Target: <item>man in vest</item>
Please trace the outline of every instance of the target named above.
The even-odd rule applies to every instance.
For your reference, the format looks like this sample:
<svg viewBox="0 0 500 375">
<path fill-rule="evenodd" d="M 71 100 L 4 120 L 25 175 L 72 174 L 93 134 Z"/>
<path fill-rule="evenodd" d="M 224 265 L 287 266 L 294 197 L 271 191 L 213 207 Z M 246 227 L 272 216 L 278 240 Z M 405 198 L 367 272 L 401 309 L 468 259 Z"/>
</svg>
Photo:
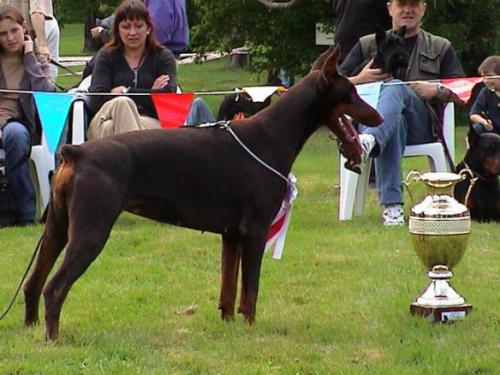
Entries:
<svg viewBox="0 0 500 375">
<path fill-rule="evenodd" d="M 401 184 L 401 162 L 406 144 L 417 144 L 435 141 L 432 121 L 429 109 L 425 102 L 449 101 L 453 96 L 449 90 L 434 82 L 420 82 L 422 83 L 382 85 L 377 109 L 384 119 L 382 124 L 374 129 L 361 126 L 360 142 L 364 150 L 363 160 L 366 161 L 368 157 L 374 157 L 379 204 L 382 206 L 382 221 L 385 226 L 404 225 L 403 204 L 403 196 Z M 448 39 L 433 35 L 421 29 L 420 25 L 426 9 L 426 0 L 389 0 L 387 5 L 392 21 L 392 29 L 388 33 L 398 30 L 401 26 L 406 26 L 405 47 L 410 57 L 409 64 L 404 79 L 408 81 L 420 80 L 424 81 L 459 77 L 463 76 L 463 69 Z M 340 72 L 346 75 L 355 84 L 386 80 L 391 78 L 380 69 L 372 69 L 372 58 L 376 50 L 375 33 L 360 38 L 359 42 L 355 45 L 339 68 Z M 359 73 L 353 77 L 354 72 L 365 61 L 369 61 Z M 394 80 L 393 83 L 402 83 Z"/>
</svg>

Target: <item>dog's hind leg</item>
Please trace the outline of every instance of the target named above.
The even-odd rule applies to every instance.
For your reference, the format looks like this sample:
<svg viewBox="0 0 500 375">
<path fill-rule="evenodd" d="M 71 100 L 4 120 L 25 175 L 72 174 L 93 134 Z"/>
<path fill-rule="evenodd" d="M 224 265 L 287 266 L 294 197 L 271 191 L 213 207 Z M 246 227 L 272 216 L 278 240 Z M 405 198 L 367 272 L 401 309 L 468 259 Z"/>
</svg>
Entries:
<svg viewBox="0 0 500 375">
<path fill-rule="evenodd" d="M 259 234 L 257 235 L 248 235 L 244 236 L 241 244 L 242 248 L 242 255 L 241 264 L 242 272 L 240 296 L 240 302 L 238 312 L 242 314 L 247 323 L 252 324 L 255 319 L 257 298 L 258 294 L 260 272 L 265 244 L 265 239 L 264 235 Z"/>
<path fill-rule="evenodd" d="M 239 266 L 241 254 L 241 250 L 238 237 L 226 235 L 222 235 L 221 278 L 221 286 L 219 302 L 219 308 L 221 311 L 221 318 L 226 321 L 234 320 L 234 309 L 236 296 L 238 275 Z"/>
<path fill-rule="evenodd" d="M 43 236 L 40 252 L 37 258 L 34 268 L 30 277 L 24 285 L 23 289 L 25 300 L 25 314 L 24 321 L 26 325 L 32 325 L 38 322 L 38 309 L 40 296 L 47 277 L 57 258 L 63 249 L 67 242 L 67 217 L 57 217 L 52 202 L 49 211 L 47 221 Z"/>
<path fill-rule="evenodd" d="M 57 272 L 43 290 L 45 303 L 45 333 L 48 340 L 57 339 L 59 331 L 59 321 L 62 305 L 72 285 L 85 271 L 100 253 L 108 238 L 112 227 L 121 210 L 117 201 L 112 200 L 119 195 L 115 192 L 111 193 L 100 190 L 101 199 L 79 189 L 79 198 L 69 214 L 69 240 L 64 259 Z M 92 205 L 87 204 L 90 199 Z"/>
</svg>

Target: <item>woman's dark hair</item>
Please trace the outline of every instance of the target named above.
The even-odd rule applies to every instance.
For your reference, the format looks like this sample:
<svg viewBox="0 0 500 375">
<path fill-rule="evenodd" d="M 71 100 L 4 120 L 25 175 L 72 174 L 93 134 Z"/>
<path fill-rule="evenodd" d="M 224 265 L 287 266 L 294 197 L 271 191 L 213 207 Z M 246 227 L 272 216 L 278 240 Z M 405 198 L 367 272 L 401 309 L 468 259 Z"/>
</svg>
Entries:
<svg viewBox="0 0 500 375">
<path fill-rule="evenodd" d="M 153 24 L 148 10 L 141 0 L 125 0 L 120 4 L 115 13 L 115 16 L 112 28 L 113 28 L 113 37 L 110 42 L 106 44 L 106 48 L 112 49 L 123 48 L 123 43 L 119 35 L 119 24 L 125 20 L 141 20 L 145 22 L 150 30 L 150 31 L 146 39 L 146 45 L 145 47 L 147 51 L 151 51 L 163 48 L 156 40 L 153 34 Z"/>
</svg>

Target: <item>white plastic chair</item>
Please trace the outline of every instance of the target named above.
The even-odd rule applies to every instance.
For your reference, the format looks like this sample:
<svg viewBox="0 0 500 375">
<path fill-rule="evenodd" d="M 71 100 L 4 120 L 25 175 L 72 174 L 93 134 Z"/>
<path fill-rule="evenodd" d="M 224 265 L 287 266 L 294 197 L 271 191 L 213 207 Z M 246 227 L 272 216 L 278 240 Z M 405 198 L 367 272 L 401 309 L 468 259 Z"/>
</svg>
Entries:
<svg viewBox="0 0 500 375">
<path fill-rule="evenodd" d="M 37 197 L 37 201 L 39 212 L 42 213 L 47 205 L 50 197 L 50 173 L 54 170 L 55 164 L 54 154 L 49 151 L 44 135 L 42 134 L 41 144 L 39 145 L 32 146 L 30 158 L 31 162 L 34 167 L 34 171 L 36 178 L 34 182 L 35 193 Z M 5 161 L 5 153 L 4 149 L 0 149 L 0 159 Z"/>
<path fill-rule="evenodd" d="M 366 193 L 367 193 L 372 160 L 371 157 L 363 167 L 360 175 L 349 170 L 344 167 L 346 160 L 342 155 L 340 161 L 340 190 L 339 213 L 339 220 L 351 220 L 353 215 L 359 216 L 363 214 L 364 210 Z M 450 171 L 451 167 L 447 161 L 443 144 L 437 140 L 436 142 L 406 146 L 404 153 L 404 157 L 427 156 L 432 171 L 437 171 L 441 172 Z M 444 109 L 443 122 L 443 136 L 448 147 L 452 160 L 454 160 L 455 146 L 454 140 L 455 136 L 455 112 L 453 103 L 448 103 Z"/>
</svg>

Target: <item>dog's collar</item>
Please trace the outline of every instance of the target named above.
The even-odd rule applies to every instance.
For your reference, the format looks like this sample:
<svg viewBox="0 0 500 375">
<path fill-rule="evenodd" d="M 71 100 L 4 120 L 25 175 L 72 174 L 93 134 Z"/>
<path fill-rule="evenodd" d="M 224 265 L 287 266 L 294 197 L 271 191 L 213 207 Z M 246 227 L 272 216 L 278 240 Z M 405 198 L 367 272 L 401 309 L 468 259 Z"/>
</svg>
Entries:
<svg viewBox="0 0 500 375">
<path fill-rule="evenodd" d="M 477 178 L 480 180 L 489 182 L 492 181 L 496 180 L 496 177 L 491 178 L 487 178 L 484 176 L 483 176 L 469 166 L 469 165 L 464 158 L 463 163 L 467 169 L 471 172 L 473 178 Z"/>
<path fill-rule="evenodd" d="M 259 163 L 267 169 L 277 175 L 287 183 L 287 186 L 293 185 L 290 179 L 285 176 L 277 170 L 265 162 L 261 159 L 251 150 L 246 146 L 236 134 L 230 126 L 231 121 L 218 121 L 214 123 L 207 123 L 196 125 L 196 127 L 201 128 L 206 128 L 217 127 L 221 129 L 227 130 L 231 135 L 243 149 Z"/>
</svg>

